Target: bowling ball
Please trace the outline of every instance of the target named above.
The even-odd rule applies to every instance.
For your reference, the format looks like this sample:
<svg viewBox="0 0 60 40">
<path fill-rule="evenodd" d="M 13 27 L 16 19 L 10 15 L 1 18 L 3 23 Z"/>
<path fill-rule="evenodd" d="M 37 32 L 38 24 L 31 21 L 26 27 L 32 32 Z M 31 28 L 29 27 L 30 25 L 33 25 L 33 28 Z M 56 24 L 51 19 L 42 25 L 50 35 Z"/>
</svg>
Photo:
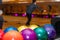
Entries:
<svg viewBox="0 0 60 40">
<path fill-rule="evenodd" d="M 3 29 L 2 31 L 0 28 L 0 40 L 2 40 L 2 38 L 4 35 Z"/>
<path fill-rule="evenodd" d="M 36 25 L 30 25 L 29 28 L 33 30 L 38 27 L 40 26 Z"/>
<path fill-rule="evenodd" d="M 18 29 L 13 26 L 10 26 L 4 30 L 4 34 L 5 33 L 12 30 L 18 31 Z"/>
<path fill-rule="evenodd" d="M 12 30 L 6 33 L 5 34 L 2 39 L 5 40 L 23 40 L 23 36 L 18 32 L 14 30 Z"/>
<path fill-rule="evenodd" d="M 56 37 L 56 32 L 54 28 L 51 24 L 46 24 L 45 23 L 44 28 L 47 32 L 48 36 L 48 40 L 52 40 L 51 39 Z"/>
<path fill-rule="evenodd" d="M 47 40 L 48 38 L 47 32 L 46 32 L 44 28 L 40 27 L 38 27 L 33 30 L 36 32 L 38 40 Z"/>
<path fill-rule="evenodd" d="M 23 36 L 24 40 L 37 40 L 37 37 L 35 32 L 31 29 L 25 29 L 21 31 L 21 33 Z"/>
<path fill-rule="evenodd" d="M 18 30 L 20 32 L 25 29 L 28 28 L 26 25 L 23 25 L 19 27 Z"/>
</svg>

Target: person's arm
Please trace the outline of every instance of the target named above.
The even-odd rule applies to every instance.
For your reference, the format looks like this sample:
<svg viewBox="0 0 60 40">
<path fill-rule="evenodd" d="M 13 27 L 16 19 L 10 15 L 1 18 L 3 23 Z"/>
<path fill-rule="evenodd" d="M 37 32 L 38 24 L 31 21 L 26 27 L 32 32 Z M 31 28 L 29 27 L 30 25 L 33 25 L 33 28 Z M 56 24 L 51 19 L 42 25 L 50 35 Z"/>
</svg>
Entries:
<svg viewBox="0 0 60 40">
<path fill-rule="evenodd" d="M 2 22 L 6 22 L 8 21 L 4 20 L 3 16 L 1 16 L 2 20 Z"/>
<path fill-rule="evenodd" d="M 48 5 L 48 11 L 51 12 L 52 6 L 50 5 Z"/>
<path fill-rule="evenodd" d="M 44 10 L 40 7 L 36 6 L 36 9 L 37 7 L 42 14 Z"/>
</svg>

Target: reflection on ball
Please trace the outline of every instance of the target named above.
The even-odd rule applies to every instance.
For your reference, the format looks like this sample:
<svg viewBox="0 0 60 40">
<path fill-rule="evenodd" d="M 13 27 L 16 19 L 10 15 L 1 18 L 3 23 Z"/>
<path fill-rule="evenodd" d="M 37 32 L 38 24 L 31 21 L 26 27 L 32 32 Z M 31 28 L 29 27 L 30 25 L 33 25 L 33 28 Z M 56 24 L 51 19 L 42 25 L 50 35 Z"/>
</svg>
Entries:
<svg viewBox="0 0 60 40">
<path fill-rule="evenodd" d="M 40 26 L 36 25 L 30 25 L 29 28 L 34 30 L 36 28 Z"/>
<path fill-rule="evenodd" d="M 18 29 L 19 33 L 20 32 L 25 29 L 28 28 L 26 25 L 22 25 L 24 26 L 20 26 Z"/>
</svg>

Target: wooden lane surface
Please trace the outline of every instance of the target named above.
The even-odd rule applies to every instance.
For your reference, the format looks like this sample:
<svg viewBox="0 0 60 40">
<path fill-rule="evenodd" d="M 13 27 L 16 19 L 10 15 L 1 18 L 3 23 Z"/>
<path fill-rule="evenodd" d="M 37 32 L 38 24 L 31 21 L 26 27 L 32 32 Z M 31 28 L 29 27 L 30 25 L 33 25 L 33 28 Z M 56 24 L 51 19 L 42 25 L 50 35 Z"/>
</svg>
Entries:
<svg viewBox="0 0 60 40">
<path fill-rule="evenodd" d="M 25 17 L 19 17 L 21 16 L 17 17 L 13 16 L 8 16 L 4 15 L 3 17 L 5 18 L 3 19 L 9 22 L 4 22 L 3 26 L 3 30 L 9 26 L 15 26 L 17 28 L 22 25 L 26 25 L 25 24 L 27 20 L 27 18 Z M 43 26 L 45 24 L 50 24 L 51 22 L 50 23 L 51 19 L 43 18 L 33 18 L 32 17 L 31 24 L 35 24 Z"/>
</svg>

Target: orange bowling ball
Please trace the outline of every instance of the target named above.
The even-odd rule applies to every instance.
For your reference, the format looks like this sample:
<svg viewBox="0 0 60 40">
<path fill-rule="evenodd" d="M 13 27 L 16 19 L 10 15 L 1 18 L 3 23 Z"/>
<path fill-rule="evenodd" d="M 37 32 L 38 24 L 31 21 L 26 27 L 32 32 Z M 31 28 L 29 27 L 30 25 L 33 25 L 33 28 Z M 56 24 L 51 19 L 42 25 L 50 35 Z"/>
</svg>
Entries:
<svg viewBox="0 0 60 40">
<path fill-rule="evenodd" d="M 8 32 L 3 36 L 3 40 L 23 40 L 23 36 L 19 33 L 20 32 L 14 31 L 13 30 Z"/>
</svg>

